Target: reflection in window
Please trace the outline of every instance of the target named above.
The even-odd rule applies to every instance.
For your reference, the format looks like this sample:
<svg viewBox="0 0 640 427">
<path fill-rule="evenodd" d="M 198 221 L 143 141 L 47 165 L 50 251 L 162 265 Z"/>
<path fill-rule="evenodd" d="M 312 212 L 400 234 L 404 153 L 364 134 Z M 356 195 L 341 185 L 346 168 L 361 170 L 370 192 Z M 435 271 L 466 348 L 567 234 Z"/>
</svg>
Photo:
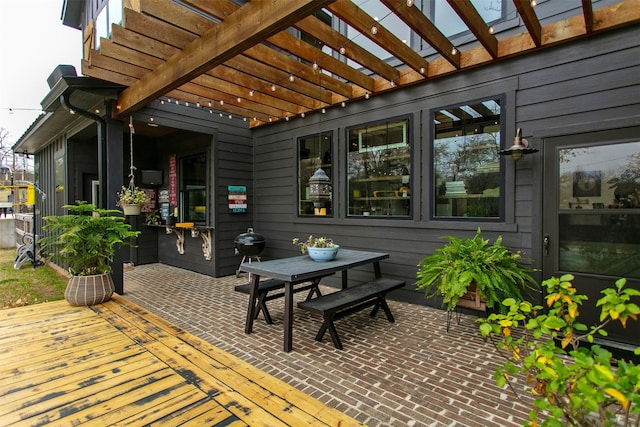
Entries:
<svg viewBox="0 0 640 427">
<path fill-rule="evenodd" d="M 499 157 L 497 153 L 501 139 L 501 99 L 490 99 L 463 105 L 459 105 L 435 111 L 433 115 L 434 131 L 433 153 L 434 173 L 433 177 L 435 201 L 434 218 L 466 217 L 475 218 L 499 218 L 501 210 L 500 196 L 501 178 Z"/>
<path fill-rule="evenodd" d="M 207 221 L 206 211 L 207 205 L 207 155 L 203 153 L 194 156 L 186 157 L 181 159 L 180 177 L 181 175 L 180 210 L 181 220 L 184 222 L 193 222 L 197 224 L 205 225 Z"/>
<path fill-rule="evenodd" d="M 332 175 L 332 133 L 328 132 L 320 135 L 318 134 L 298 138 L 298 215 L 332 215 L 332 199 L 322 203 L 323 205 L 314 206 L 314 202 L 310 199 L 310 191 L 309 180 L 318 169 L 322 169 L 331 181 Z"/>
<path fill-rule="evenodd" d="M 624 277 L 640 278 L 640 142 L 624 143 L 564 149 L 558 150 L 559 174 L 558 204 L 559 210 L 559 266 L 561 270 Z"/>
<path fill-rule="evenodd" d="M 409 217 L 412 195 L 411 190 L 410 159 L 410 145 L 408 132 L 409 120 L 404 119 L 383 123 L 379 123 L 365 127 L 353 128 L 348 131 L 348 157 L 347 161 L 348 183 L 348 216 L 384 216 Z"/>
</svg>

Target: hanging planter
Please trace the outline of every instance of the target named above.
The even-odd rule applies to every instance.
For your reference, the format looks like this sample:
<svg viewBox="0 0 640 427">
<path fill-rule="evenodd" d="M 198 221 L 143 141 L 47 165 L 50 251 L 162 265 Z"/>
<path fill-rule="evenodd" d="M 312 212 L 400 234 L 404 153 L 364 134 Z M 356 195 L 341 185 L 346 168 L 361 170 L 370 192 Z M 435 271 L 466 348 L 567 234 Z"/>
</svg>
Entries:
<svg viewBox="0 0 640 427">
<path fill-rule="evenodd" d="M 118 191 L 118 200 L 117 205 L 121 207 L 125 215 L 139 215 L 141 212 L 141 205 L 149 201 L 147 194 L 142 190 L 134 186 L 124 187 L 124 185 L 119 193 Z"/>
<path fill-rule="evenodd" d="M 141 212 L 141 205 L 139 204 L 126 204 L 122 205 L 122 208 L 124 215 L 128 216 L 132 216 L 139 215 Z"/>
</svg>

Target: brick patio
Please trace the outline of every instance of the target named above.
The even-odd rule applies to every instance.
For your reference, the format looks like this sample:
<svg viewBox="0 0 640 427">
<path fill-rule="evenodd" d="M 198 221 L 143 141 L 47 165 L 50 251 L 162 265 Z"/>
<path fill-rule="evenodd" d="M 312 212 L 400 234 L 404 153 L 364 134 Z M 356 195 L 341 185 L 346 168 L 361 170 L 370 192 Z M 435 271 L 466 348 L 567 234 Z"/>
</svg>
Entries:
<svg viewBox="0 0 640 427">
<path fill-rule="evenodd" d="M 337 325 L 344 347 L 342 351 L 334 348 L 328 335 L 320 344 L 313 339 L 321 323 L 320 319 L 300 310 L 294 310 L 293 352 L 282 352 L 283 299 L 268 302 L 274 325 L 266 325 L 261 316 L 254 325 L 254 332 L 248 335 L 243 332 L 248 296 L 234 291 L 233 286 L 247 282 L 246 277 L 215 278 L 160 264 L 136 266 L 125 274 L 125 297 L 216 346 L 231 353 L 294 386 L 325 403 L 370 426 L 519 426 L 527 416 L 528 408 L 516 401 L 510 391 L 497 389 L 492 378 L 496 357 L 492 346 L 479 336 L 474 316 L 463 314 L 460 325 L 453 323 L 450 332 L 446 333 L 445 312 L 437 309 L 393 301 L 389 303 L 396 320 L 393 325 L 380 313 L 374 320 L 364 311 L 338 321 Z M 321 286 L 323 293 L 332 292 L 333 288 Z M 296 294 L 296 300 L 304 297 Z"/>
</svg>

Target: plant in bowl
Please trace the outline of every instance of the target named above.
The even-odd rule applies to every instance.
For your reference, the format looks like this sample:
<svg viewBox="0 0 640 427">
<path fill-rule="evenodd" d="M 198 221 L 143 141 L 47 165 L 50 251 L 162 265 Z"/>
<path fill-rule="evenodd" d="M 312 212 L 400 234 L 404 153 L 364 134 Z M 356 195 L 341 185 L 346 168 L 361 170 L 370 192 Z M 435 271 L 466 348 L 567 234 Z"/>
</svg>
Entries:
<svg viewBox="0 0 640 427">
<path fill-rule="evenodd" d="M 335 244 L 331 238 L 323 237 L 315 237 L 311 234 L 304 242 L 297 238 L 293 239 L 292 243 L 300 247 L 303 254 L 308 254 L 313 259 L 317 261 L 328 261 L 334 259 L 339 249 L 339 246 Z"/>
<path fill-rule="evenodd" d="M 139 235 L 140 231 L 133 231 L 119 210 L 100 209 L 93 205 L 78 200 L 75 205 L 62 206 L 71 213 L 65 215 L 44 217 L 43 229 L 48 233 L 39 241 L 47 258 L 66 266 L 71 275 L 64 297 L 73 305 L 89 305 L 101 303 L 109 299 L 114 291 L 114 286 L 110 273 L 115 252 L 120 246 L 131 244 L 129 239 Z"/>
<path fill-rule="evenodd" d="M 127 187 L 123 186 L 118 193 L 118 197 L 117 206 L 121 206 L 126 216 L 127 215 L 135 215 L 140 214 L 140 208 L 142 204 L 146 203 L 150 200 L 147 194 L 138 187 L 132 186 Z"/>
<path fill-rule="evenodd" d="M 449 311 L 454 310 L 462 298 L 469 298 L 470 294 L 477 295 L 483 302 L 483 310 L 487 307 L 502 309 L 501 302 L 508 297 L 523 300 L 522 291 L 528 288 L 533 289 L 537 284 L 530 274 L 534 270 L 524 265 L 520 252 L 513 252 L 502 244 L 502 236 L 498 237 L 494 243 L 490 245 L 489 240 L 482 238 L 480 227 L 474 237 L 461 239 L 448 235 L 449 244 L 435 250 L 433 254 L 423 258 L 418 265 L 416 286 L 425 292 L 426 297 L 441 296 Z M 480 309 L 481 305 L 471 306 L 466 307 Z"/>
</svg>

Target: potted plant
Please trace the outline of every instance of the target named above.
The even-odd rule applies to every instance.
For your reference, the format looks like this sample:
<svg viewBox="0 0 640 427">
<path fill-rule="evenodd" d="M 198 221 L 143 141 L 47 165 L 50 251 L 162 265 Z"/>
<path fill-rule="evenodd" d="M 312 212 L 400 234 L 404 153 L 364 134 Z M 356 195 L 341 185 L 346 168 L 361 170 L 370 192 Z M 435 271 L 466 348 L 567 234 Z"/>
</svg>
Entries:
<svg viewBox="0 0 640 427">
<path fill-rule="evenodd" d="M 473 298 L 473 303 L 464 306 L 481 310 L 488 308 L 501 308 L 501 302 L 508 297 L 522 299 L 522 291 L 527 288 L 532 288 L 537 284 L 530 274 L 533 270 L 524 265 L 519 251 L 513 252 L 502 244 L 502 236 L 498 237 L 490 246 L 489 239 L 482 239 L 480 227 L 473 238 L 459 239 L 448 235 L 449 243 L 432 254 L 423 258 L 418 265 L 416 286 L 428 297 L 440 296 L 450 312 L 464 299 Z"/>
<path fill-rule="evenodd" d="M 139 188 L 134 186 L 126 187 L 122 185 L 121 191 L 118 192 L 118 198 L 117 205 L 122 208 L 125 215 L 139 215 L 141 211 L 141 205 L 148 202 L 149 198 L 145 192 Z"/>
<path fill-rule="evenodd" d="M 323 237 L 315 237 L 311 234 L 305 242 L 297 238 L 293 239 L 292 243 L 300 247 L 303 254 L 308 254 L 313 259 L 317 261 L 328 261 L 334 259 L 338 252 L 339 246 L 335 244 L 331 238 Z"/>
<path fill-rule="evenodd" d="M 75 205 L 62 206 L 71 213 L 60 216 L 49 216 L 42 218 L 45 222 L 43 229 L 49 234 L 40 240 L 43 252 L 50 259 L 68 267 L 71 276 L 65 292 L 65 297 L 71 305 L 92 305 L 107 301 L 114 291 L 114 285 L 110 274 L 111 270 L 110 264 L 113 260 L 116 249 L 120 246 L 130 244 L 129 239 L 139 235 L 140 231 L 132 231 L 119 210 L 100 209 L 83 201 L 77 201 Z"/>
</svg>

